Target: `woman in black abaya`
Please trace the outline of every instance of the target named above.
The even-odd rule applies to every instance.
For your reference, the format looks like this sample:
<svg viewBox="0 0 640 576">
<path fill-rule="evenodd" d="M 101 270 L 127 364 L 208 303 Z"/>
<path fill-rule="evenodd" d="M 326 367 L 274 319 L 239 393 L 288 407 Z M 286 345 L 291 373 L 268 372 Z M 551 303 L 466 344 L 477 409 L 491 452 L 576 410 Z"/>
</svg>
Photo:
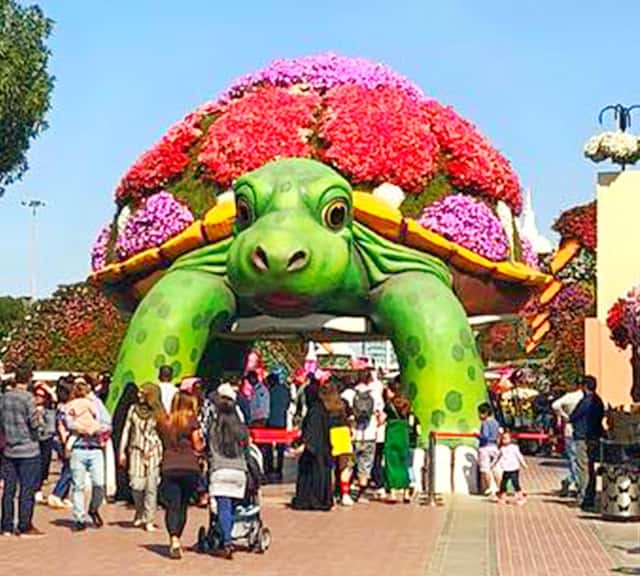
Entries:
<svg viewBox="0 0 640 576">
<path fill-rule="evenodd" d="M 303 445 L 298 449 L 302 452 L 298 465 L 298 471 L 296 487 L 296 494 L 292 501 L 292 508 L 299 510 L 318 510 L 327 511 L 331 509 L 333 502 L 331 483 L 331 453 L 328 420 L 328 415 L 325 407 L 318 397 L 318 384 L 312 380 L 305 391 L 305 398 L 308 410 L 302 424 L 302 439 Z"/>
</svg>

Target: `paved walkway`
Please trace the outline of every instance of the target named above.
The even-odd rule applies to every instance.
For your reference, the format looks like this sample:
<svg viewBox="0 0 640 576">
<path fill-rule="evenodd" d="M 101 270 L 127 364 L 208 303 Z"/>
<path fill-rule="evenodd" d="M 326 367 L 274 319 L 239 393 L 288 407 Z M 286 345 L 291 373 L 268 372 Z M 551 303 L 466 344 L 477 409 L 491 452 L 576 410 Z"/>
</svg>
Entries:
<svg viewBox="0 0 640 576">
<path fill-rule="evenodd" d="M 75 535 L 70 532 L 69 513 L 38 507 L 35 522 L 48 535 L 40 540 L 23 540 L 12 537 L 0 538 L 0 575 L 16 573 L 21 575 L 110 576 L 123 571 L 143 575 L 181 574 L 187 576 L 209 572 L 219 575 L 329 576 L 351 574 L 362 576 L 600 576 L 616 574 L 640 574 L 640 524 L 603 522 L 595 515 L 586 515 L 566 501 L 552 495 L 564 470 L 558 460 L 531 460 L 522 482 L 530 495 L 527 506 L 497 505 L 478 497 L 450 497 L 440 506 L 367 504 L 326 513 L 300 513 L 286 508 L 292 489 L 291 485 L 265 488 L 264 516 L 273 533 L 273 547 L 263 556 L 239 552 L 233 562 L 204 557 L 188 550 L 181 564 L 166 559 L 166 537 L 162 531 L 151 534 L 130 527 L 131 511 L 121 505 L 105 506 L 104 513 L 107 527 Z M 193 543 L 197 527 L 206 521 L 206 511 L 191 509 L 184 544 Z"/>
</svg>

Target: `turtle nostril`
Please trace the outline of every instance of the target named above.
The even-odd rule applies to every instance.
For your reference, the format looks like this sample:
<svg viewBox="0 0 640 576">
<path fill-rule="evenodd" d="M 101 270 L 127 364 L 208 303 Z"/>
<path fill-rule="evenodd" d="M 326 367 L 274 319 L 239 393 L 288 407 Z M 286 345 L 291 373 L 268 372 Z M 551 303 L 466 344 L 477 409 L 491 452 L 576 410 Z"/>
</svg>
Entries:
<svg viewBox="0 0 640 576">
<path fill-rule="evenodd" d="M 261 246 L 257 246 L 254 250 L 252 255 L 251 260 L 255 268 L 261 271 L 267 271 L 269 267 L 268 263 L 268 259 L 265 251 Z"/>
<path fill-rule="evenodd" d="M 296 250 L 290 257 L 288 261 L 287 267 L 287 271 L 291 272 L 299 270 L 303 268 L 307 265 L 309 259 L 307 251 L 301 250 Z"/>
</svg>

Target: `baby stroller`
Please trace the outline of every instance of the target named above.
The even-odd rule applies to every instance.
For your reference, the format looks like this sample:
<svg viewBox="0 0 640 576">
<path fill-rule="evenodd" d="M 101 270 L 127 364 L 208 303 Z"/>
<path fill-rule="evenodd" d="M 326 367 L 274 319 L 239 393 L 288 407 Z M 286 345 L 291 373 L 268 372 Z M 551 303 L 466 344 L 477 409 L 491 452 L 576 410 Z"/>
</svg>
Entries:
<svg viewBox="0 0 640 576">
<path fill-rule="evenodd" d="M 271 530 L 264 525 L 261 516 L 260 493 L 260 483 L 263 472 L 263 465 L 262 454 L 257 446 L 251 445 L 248 450 L 247 457 L 247 481 L 245 497 L 243 501 L 237 505 L 234 511 L 234 520 L 232 532 L 232 543 L 241 545 L 250 551 L 258 553 L 265 553 L 271 544 Z M 209 527 L 201 526 L 198 532 L 196 548 L 199 553 L 207 553 L 220 548 L 221 540 L 216 514 L 212 511 L 209 518 Z"/>
</svg>

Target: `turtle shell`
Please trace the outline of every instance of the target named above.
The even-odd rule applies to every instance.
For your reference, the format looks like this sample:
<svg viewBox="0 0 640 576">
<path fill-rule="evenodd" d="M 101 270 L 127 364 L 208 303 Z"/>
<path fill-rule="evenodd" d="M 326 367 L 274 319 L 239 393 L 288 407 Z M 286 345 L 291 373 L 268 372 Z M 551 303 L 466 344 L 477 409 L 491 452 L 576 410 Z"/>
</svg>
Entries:
<svg viewBox="0 0 640 576">
<path fill-rule="evenodd" d="M 232 233 L 235 206 L 227 191 L 238 176 L 281 157 L 305 157 L 317 159 L 333 167 L 350 181 L 354 189 L 355 218 L 386 238 L 436 255 L 449 262 L 454 273 L 454 287 L 470 313 L 503 312 L 517 308 L 528 297 L 531 289 L 550 282 L 549 277 L 517 260 L 527 255 L 526 239 L 520 238 L 512 220 L 521 210 L 520 186 L 512 166 L 473 126 L 452 110 L 425 96 L 417 86 L 387 67 L 361 59 L 329 54 L 279 61 L 237 81 L 219 98 L 200 107 L 176 124 L 124 174 L 115 192 L 116 213 L 112 222 L 101 231 L 92 251 L 92 281 L 136 302 L 177 257 L 209 242 L 219 241 Z"/>
</svg>

